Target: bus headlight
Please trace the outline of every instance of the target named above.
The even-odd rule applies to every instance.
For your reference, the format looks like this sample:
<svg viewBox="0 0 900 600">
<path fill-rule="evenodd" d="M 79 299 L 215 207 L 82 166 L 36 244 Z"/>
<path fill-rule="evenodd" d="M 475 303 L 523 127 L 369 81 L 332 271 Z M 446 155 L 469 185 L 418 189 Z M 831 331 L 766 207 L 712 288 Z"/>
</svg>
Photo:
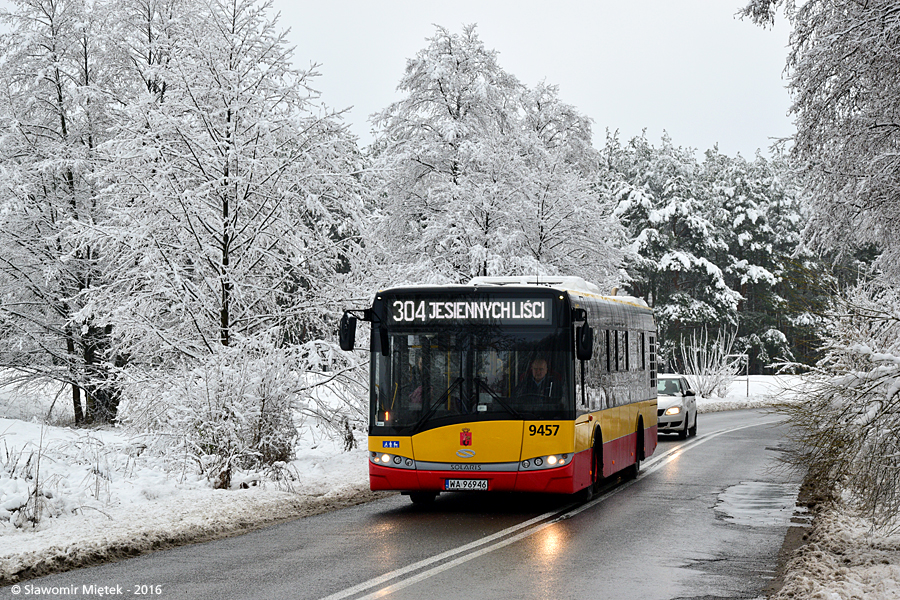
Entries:
<svg viewBox="0 0 900 600">
<path fill-rule="evenodd" d="M 380 466 L 384 466 L 405 469 L 415 469 L 415 461 L 410 458 L 397 455 L 392 455 L 386 453 L 382 454 L 372 451 L 374 452 L 370 452 L 370 462 Z"/>
<path fill-rule="evenodd" d="M 520 463 L 520 470 L 538 470 L 559 467 L 563 466 L 569 462 L 569 454 L 562 454 L 560 455 L 549 455 L 540 457 L 536 457 L 532 459 L 525 460 Z"/>
</svg>

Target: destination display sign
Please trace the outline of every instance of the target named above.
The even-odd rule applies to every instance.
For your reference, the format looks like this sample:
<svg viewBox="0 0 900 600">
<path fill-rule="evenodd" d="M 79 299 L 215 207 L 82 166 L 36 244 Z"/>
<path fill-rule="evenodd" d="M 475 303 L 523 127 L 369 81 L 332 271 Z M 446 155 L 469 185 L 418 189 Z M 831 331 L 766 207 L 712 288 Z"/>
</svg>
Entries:
<svg viewBox="0 0 900 600">
<path fill-rule="evenodd" d="M 397 324 L 411 324 L 416 323 L 457 321 L 503 323 L 551 324 L 552 320 L 551 310 L 552 302 L 547 297 L 537 299 L 512 299 L 460 300 L 450 301 L 435 299 L 397 300 L 390 302 L 391 316 L 392 321 Z"/>
</svg>

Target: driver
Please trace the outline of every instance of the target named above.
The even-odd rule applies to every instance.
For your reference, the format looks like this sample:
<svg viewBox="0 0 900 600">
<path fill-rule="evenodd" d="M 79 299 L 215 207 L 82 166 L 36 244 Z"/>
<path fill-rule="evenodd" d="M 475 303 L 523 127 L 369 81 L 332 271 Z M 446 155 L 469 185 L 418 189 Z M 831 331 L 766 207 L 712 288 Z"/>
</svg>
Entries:
<svg viewBox="0 0 900 600">
<path fill-rule="evenodd" d="M 562 394 L 562 388 L 560 384 L 554 376 L 548 374 L 548 363 L 545 358 L 539 357 L 532 361 L 529 371 L 524 380 L 517 388 L 517 395 L 521 396 L 530 395 L 534 395 L 551 398 L 560 398 Z"/>
</svg>

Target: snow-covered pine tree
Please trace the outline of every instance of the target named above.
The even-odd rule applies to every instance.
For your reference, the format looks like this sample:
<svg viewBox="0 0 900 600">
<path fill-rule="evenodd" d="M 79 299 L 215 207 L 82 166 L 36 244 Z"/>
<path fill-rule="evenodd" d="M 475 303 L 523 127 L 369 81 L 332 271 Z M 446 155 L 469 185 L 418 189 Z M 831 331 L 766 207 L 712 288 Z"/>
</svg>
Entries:
<svg viewBox="0 0 900 600">
<path fill-rule="evenodd" d="M 792 359 L 793 349 L 801 346 L 800 357 L 810 360 L 809 343 L 813 339 L 823 280 L 822 271 L 810 268 L 812 257 L 800 249 L 800 232 L 805 222 L 800 209 L 800 194 L 787 161 L 778 153 L 770 161 L 758 155 L 751 163 L 740 156 L 728 157 L 714 149 L 707 151 L 701 163 L 691 149 L 675 148 L 667 137 L 658 149 L 640 137 L 623 146 L 613 134 L 607 141 L 604 178 L 619 202 L 617 213 L 624 219 L 633 240 L 629 257 L 630 288 L 656 308 L 660 323 L 662 357 L 679 359 L 680 353 L 669 351 L 692 331 L 710 329 L 737 331 L 737 351 L 749 353 L 753 372 L 780 359 Z"/>
<path fill-rule="evenodd" d="M 792 176 L 783 156 L 777 155 L 771 161 L 758 154 L 751 163 L 742 157 L 728 157 L 715 150 L 707 151 L 703 165 L 703 177 L 709 190 L 711 205 L 710 213 L 728 244 L 727 250 L 714 258 L 723 270 L 729 287 L 740 293 L 741 299 L 737 307 L 737 348 L 750 356 L 752 372 L 758 372 L 774 362 L 795 359 L 793 347 L 814 335 L 810 328 L 811 322 L 799 317 L 809 311 L 799 288 L 810 287 L 795 269 L 795 262 L 806 258 L 799 249 L 800 233 L 803 223 L 800 211 L 800 196 L 792 184 Z"/>
<path fill-rule="evenodd" d="M 633 241 L 631 249 L 637 256 L 630 268 L 632 294 L 646 298 L 655 308 L 660 331 L 660 351 L 663 359 L 673 358 L 674 344 L 692 331 L 705 328 L 734 328 L 737 324 L 736 311 L 740 298 L 739 293 L 728 286 L 723 269 L 716 261 L 717 256 L 727 251 L 728 245 L 722 230 L 716 227 L 710 204 L 709 189 L 703 185 L 701 164 L 697 161 L 692 149 L 676 147 L 666 134 L 659 148 L 655 148 L 644 138 L 635 138 L 625 147 L 609 149 L 606 153 L 613 162 L 613 167 L 630 186 L 623 188 L 617 213 L 623 220 Z M 613 137 L 607 142 L 617 145 L 619 141 Z"/>
</svg>

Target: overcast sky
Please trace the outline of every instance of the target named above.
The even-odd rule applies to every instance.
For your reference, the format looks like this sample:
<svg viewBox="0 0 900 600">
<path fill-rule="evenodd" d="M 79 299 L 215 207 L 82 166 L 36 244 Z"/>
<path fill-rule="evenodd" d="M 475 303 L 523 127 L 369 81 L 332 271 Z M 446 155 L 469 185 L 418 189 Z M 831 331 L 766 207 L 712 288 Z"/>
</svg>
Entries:
<svg viewBox="0 0 900 600">
<path fill-rule="evenodd" d="M 643 128 L 655 145 L 665 129 L 676 144 L 705 150 L 717 144 L 721 152 L 753 158 L 757 147 L 767 153 L 773 138 L 789 136 L 793 131 L 783 73 L 789 28 L 782 20 L 772 29 L 763 29 L 734 16 L 745 0 L 558 0 L 554 3 L 532 0 L 375 1 L 371 0 L 334 0 L 315 2 L 275 0 L 275 8 L 281 12 L 281 26 L 290 28 L 298 67 L 320 62 L 318 85 L 324 103 L 333 108 L 353 107 L 346 118 L 363 145 L 371 141 L 369 116 L 398 98 L 396 90 L 408 59 L 414 57 L 434 34 L 436 24 L 460 34 L 463 24 L 475 23 L 485 47 L 499 51 L 499 65 L 530 87 L 543 80 L 559 87 L 560 98 L 593 120 L 595 145 L 602 146 L 606 129 L 619 130 L 623 140 L 640 134 Z"/>
</svg>

